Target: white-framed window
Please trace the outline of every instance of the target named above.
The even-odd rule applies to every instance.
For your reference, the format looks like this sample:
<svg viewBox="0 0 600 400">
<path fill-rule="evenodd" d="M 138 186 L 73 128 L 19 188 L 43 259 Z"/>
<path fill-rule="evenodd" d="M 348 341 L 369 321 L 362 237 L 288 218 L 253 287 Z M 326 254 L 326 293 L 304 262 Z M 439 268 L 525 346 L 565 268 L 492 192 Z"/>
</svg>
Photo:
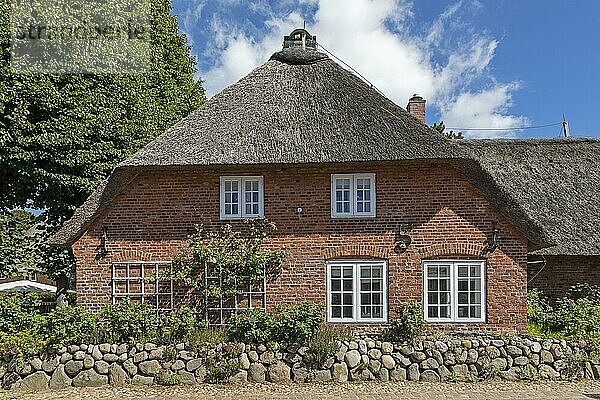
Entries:
<svg viewBox="0 0 600 400">
<path fill-rule="evenodd" d="M 349 261 L 327 261 L 327 321 L 332 322 L 387 322 L 388 307 L 387 288 L 387 262 L 379 260 L 371 260 Z"/>
<path fill-rule="evenodd" d="M 424 312 L 425 320 L 429 322 L 485 322 L 485 261 L 451 260 L 432 260 L 423 262 L 424 274 Z"/>
<path fill-rule="evenodd" d="M 361 173 L 357 174 L 331 174 L 331 214 L 333 218 L 372 217 L 376 216 L 376 204 L 375 173 Z"/>
<path fill-rule="evenodd" d="M 37 273 L 34 271 L 28 271 L 26 274 L 26 276 L 27 280 L 32 281 L 37 281 Z"/>
<path fill-rule="evenodd" d="M 220 219 L 254 218 L 264 217 L 264 199 L 263 176 L 222 176 L 220 179 Z"/>
<path fill-rule="evenodd" d="M 116 304 L 121 302 L 126 298 L 133 302 L 144 303 L 149 304 L 158 311 L 169 311 L 173 309 L 174 305 L 174 298 L 173 281 L 171 277 L 172 266 L 171 262 L 140 262 L 132 261 L 130 262 L 116 262 L 112 263 L 112 280 L 111 285 L 112 293 L 112 304 Z"/>
</svg>

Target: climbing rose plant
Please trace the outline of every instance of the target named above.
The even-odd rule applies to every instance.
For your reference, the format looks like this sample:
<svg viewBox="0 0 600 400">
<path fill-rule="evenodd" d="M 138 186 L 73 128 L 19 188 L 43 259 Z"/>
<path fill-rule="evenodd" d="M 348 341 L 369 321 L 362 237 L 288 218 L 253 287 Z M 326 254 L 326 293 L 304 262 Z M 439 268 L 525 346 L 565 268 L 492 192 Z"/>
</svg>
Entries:
<svg viewBox="0 0 600 400">
<path fill-rule="evenodd" d="M 276 229 L 275 224 L 265 219 L 254 219 L 245 221 L 248 227 L 246 232 L 234 231 L 230 225 L 225 225 L 219 232 L 211 232 L 197 226 L 196 234 L 192 235 L 190 243 L 174 260 L 171 275 L 174 281 L 196 288 L 212 297 L 223 297 L 232 296 L 243 291 L 248 287 L 263 280 L 265 276 L 270 277 L 277 276 L 281 271 L 281 264 L 286 255 L 283 250 L 272 250 L 265 247 L 265 241 Z M 210 277 L 220 277 L 220 279 L 204 279 L 206 271 Z"/>
</svg>

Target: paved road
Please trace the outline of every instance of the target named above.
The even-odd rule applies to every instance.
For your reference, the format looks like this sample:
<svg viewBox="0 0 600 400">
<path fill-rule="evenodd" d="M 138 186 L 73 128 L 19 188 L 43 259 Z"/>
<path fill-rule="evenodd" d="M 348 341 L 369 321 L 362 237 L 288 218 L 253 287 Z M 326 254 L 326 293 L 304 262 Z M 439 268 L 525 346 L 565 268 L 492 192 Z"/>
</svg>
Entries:
<svg viewBox="0 0 600 400">
<path fill-rule="evenodd" d="M 460 399 L 489 400 L 506 399 L 510 400 L 593 399 L 600 399 L 600 382 L 585 381 L 577 383 L 551 382 L 537 383 L 485 382 L 473 384 L 456 383 L 432 384 L 407 382 L 403 383 L 368 383 L 284 385 L 265 384 L 265 385 L 250 384 L 242 386 L 220 385 L 203 385 L 170 387 L 86 388 L 73 388 L 57 391 L 48 391 L 41 393 L 28 393 L 0 392 L 0 399 L 21 399 L 25 400 L 42 399 L 55 400 L 78 399 L 103 400 L 132 399 L 157 400 L 161 399 L 184 400 L 198 400 L 202 399 L 233 400 L 249 399 L 254 400 L 313 400 L 364 399 L 368 400 L 399 399 L 433 400 Z"/>
</svg>

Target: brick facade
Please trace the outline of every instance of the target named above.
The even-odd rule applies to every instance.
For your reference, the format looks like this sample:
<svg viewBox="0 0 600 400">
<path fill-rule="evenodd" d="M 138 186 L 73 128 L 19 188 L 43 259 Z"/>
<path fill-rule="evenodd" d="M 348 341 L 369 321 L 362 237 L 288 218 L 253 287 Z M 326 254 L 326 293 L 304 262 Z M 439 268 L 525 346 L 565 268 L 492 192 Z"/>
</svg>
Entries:
<svg viewBox="0 0 600 400">
<path fill-rule="evenodd" d="M 451 167 L 429 163 L 399 163 L 324 165 L 304 166 L 300 165 L 238 168 L 197 167 L 193 170 L 160 170 L 143 172 L 119 195 L 73 246 L 77 260 L 77 287 L 79 303 L 94 311 L 110 301 L 111 263 L 117 261 L 169 261 L 184 244 L 187 236 L 196 223 L 211 229 L 219 228 L 219 176 L 240 174 L 264 176 L 265 216 L 279 227 L 269 246 L 284 248 L 287 254 L 282 274 L 268 286 L 267 305 L 292 304 L 302 300 L 326 301 L 325 260 L 339 258 L 380 258 L 389 261 L 389 306 L 390 316 L 402 301 L 422 300 L 422 260 L 440 258 L 487 259 L 487 324 L 439 324 L 436 328 L 455 330 L 525 330 L 526 315 L 527 240 L 468 182 Z M 330 215 L 330 181 L 332 173 L 353 173 L 376 172 L 377 217 L 364 219 L 332 219 Z M 499 230 L 499 247 L 492 254 L 482 255 L 484 244 L 490 235 L 495 221 Z M 413 242 L 403 254 L 395 249 L 400 234 L 409 234 Z M 106 227 L 108 254 L 100 255 L 99 248 L 103 227 Z M 379 329 L 374 325 L 364 330 Z"/>
<path fill-rule="evenodd" d="M 570 287 L 576 284 L 581 283 L 600 284 L 600 256 L 545 256 L 544 260 L 535 257 L 536 262 L 528 265 L 528 277 L 529 275 L 528 289 L 536 288 L 542 291 L 551 299 L 557 299 L 566 295 Z"/>
</svg>

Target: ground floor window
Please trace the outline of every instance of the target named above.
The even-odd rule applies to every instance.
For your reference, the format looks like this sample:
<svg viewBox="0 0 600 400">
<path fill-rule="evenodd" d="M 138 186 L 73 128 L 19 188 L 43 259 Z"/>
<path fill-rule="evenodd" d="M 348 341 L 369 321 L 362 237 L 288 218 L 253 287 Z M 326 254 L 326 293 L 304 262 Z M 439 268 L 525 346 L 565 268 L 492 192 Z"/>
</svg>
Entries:
<svg viewBox="0 0 600 400">
<path fill-rule="evenodd" d="M 116 262 L 112 264 L 112 303 L 116 304 L 122 301 L 127 297 L 130 301 L 149 304 L 158 311 L 168 311 L 173 309 L 173 282 L 170 277 L 171 271 L 171 262 Z"/>
<path fill-rule="evenodd" d="M 425 319 L 429 322 L 485 322 L 485 261 L 449 260 L 433 260 L 424 262 L 424 311 Z"/>
<path fill-rule="evenodd" d="M 329 322 L 387 322 L 387 265 L 385 261 L 365 260 L 363 261 L 331 261 L 327 263 L 327 316 Z"/>
</svg>

